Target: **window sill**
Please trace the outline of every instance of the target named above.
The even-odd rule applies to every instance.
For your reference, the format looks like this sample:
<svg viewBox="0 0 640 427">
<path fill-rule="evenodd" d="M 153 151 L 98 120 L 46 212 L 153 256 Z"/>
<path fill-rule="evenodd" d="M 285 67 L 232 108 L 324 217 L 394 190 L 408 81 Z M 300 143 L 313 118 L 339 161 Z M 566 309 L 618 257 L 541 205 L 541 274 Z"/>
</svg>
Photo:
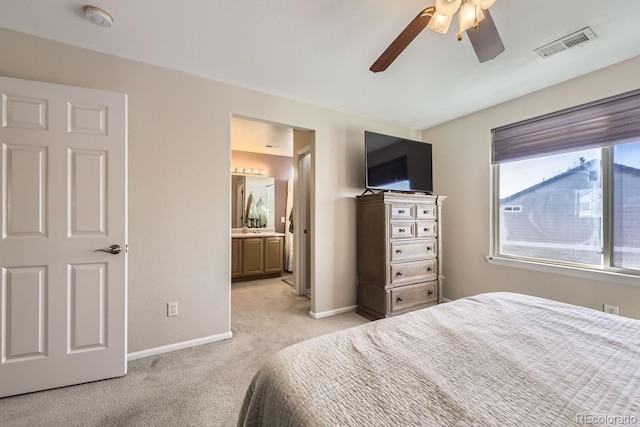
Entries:
<svg viewBox="0 0 640 427">
<path fill-rule="evenodd" d="M 489 264 L 518 268 L 536 271 L 575 277 L 592 280 L 640 287 L 640 276 L 631 275 L 608 271 L 601 271 L 575 267 L 555 265 L 538 262 L 515 259 L 496 256 L 487 256 L 486 259 Z"/>
</svg>

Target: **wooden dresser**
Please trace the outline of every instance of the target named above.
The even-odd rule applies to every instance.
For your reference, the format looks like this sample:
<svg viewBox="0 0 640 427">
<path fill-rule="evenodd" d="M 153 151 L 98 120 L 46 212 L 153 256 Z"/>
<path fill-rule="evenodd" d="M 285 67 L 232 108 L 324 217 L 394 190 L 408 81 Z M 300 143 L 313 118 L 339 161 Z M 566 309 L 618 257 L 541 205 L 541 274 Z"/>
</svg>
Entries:
<svg viewBox="0 0 640 427">
<path fill-rule="evenodd" d="M 436 304 L 442 299 L 442 286 L 444 278 L 442 267 L 442 206 L 445 196 L 437 196 L 388 192 L 357 196 L 358 234 L 358 301 L 357 312 L 370 319 L 388 317 Z"/>
</svg>

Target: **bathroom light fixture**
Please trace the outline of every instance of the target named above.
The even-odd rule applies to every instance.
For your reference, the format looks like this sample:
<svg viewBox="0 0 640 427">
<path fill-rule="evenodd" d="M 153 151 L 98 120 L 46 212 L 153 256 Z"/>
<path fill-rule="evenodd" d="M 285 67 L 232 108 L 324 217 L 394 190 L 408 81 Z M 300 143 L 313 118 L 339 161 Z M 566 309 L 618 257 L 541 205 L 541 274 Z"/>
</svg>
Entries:
<svg viewBox="0 0 640 427">
<path fill-rule="evenodd" d="M 90 5 L 84 5 L 83 8 L 85 16 L 88 20 L 97 25 L 104 27 L 111 27 L 113 23 L 113 18 L 111 14 L 104 10 L 96 6 Z"/>
<path fill-rule="evenodd" d="M 231 167 L 231 171 L 232 173 L 248 175 L 265 175 L 265 170 L 263 169 L 251 168 Z"/>
</svg>

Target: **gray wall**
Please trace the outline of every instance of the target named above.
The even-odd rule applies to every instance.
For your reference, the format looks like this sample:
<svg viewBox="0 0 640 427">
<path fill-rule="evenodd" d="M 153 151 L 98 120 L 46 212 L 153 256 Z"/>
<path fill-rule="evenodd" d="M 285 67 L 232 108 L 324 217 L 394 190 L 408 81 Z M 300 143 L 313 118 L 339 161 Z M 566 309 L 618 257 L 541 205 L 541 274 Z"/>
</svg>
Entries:
<svg viewBox="0 0 640 427">
<path fill-rule="evenodd" d="M 186 341 L 226 334 L 230 331 L 230 124 L 232 115 L 279 123 L 295 128 L 315 130 L 314 166 L 323 179 L 314 191 L 313 205 L 323 207 L 311 218 L 318 235 L 311 238 L 315 246 L 311 281 L 314 289 L 311 311 L 321 313 L 355 305 L 356 267 L 355 224 L 355 196 L 363 191 L 364 129 L 418 139 L 420 132 L 392 124 L 349 115 L 165 69 L 115 57 L 7 30 L 0 28 L 0 75 L 18 78 L 128 93 L 129 107 L 129 353 Z M 166 318 L 166 303 L 170 301 L 180 302 L 180 316 Z"/>
</svg>

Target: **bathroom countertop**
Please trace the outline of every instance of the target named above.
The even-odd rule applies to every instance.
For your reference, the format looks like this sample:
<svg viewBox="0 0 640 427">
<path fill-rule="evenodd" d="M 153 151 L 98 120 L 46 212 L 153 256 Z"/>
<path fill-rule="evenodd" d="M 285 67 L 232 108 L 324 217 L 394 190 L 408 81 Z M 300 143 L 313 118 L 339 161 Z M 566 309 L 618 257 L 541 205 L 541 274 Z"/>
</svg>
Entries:
<svg viewBox="0 0 640 427">
<path fill-rule="evenodd" d="M 286 235 L 283 233 L 275 232 L 271 231 L 257 232 L 250 231 L 246 233 L 233 231 L 231 234 L 231 238 L 244 238 L 267 237 L 283 237 Z"/>
</svg>

